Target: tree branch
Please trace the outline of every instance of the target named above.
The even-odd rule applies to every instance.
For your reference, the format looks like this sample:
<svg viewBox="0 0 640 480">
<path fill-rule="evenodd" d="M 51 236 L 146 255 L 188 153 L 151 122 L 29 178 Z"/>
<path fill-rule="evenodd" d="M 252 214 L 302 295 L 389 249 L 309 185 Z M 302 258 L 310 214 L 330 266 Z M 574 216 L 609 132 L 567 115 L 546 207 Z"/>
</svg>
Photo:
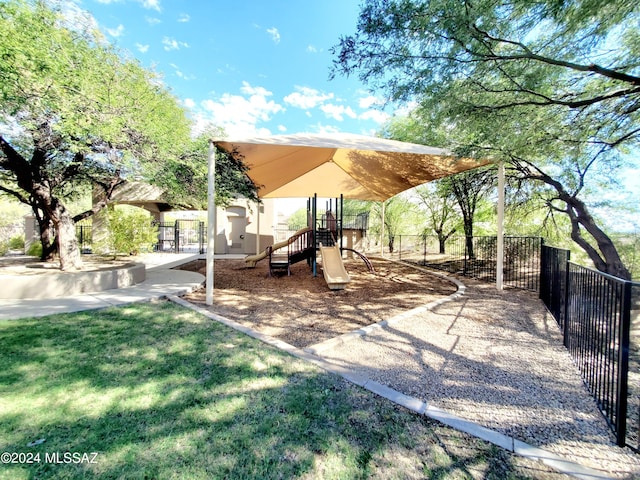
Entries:
<svg viewBox="0 0 640 480">
<path fill-rule="evenodd" d="M 12 196 L 22 203 L 29 205 L 31 205 L 28 198 L 19 192 L 0 185 L 0 191 Z"/>
<path fill-rule="evenodd" d="M 525 52 L 521 54 L 503 55 L 495 54 L 491 48 L 491 55 L 483 54 L 479 52 L 473 52 L 473 54 L 498 61 L 503 60 L 532 60 L 551 65 L 560 66 L 572 70 L 584 72 L 591 72 L 612 79 L 631 84 L 636 86 L 640 86 L 640 77 L 624 73 L 592 63 L 587 65 L 570 62 L 540 55 L 535 53 L 524 44 L 522 42 L 496 37 L 481 29 L 475 23 L 472 27 L 478 34 L 494 42 L 515 46 Z"/>
</svg>

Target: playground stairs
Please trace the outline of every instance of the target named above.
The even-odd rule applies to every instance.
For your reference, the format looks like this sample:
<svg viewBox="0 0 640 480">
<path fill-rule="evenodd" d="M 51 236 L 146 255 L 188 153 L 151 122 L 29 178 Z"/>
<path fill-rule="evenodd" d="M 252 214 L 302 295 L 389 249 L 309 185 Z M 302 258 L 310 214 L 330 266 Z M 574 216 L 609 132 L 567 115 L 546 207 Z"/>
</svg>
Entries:
<svg viewBox="0 0 640 480">
<path fill-rule="evenodd" d="M 267 251 L 269 258 L 269 275 L 272 276 L 277 271 L 287 270 L 287 275 L 291 275 L 290 266 L 301 261 L 312 258 L 314 251 L 311 231 L 306 231 L 290 237 L 288 241 L 286 254 L 282 252 L 275 253 L 271 247 L 268 247 Z"/>
</svg>

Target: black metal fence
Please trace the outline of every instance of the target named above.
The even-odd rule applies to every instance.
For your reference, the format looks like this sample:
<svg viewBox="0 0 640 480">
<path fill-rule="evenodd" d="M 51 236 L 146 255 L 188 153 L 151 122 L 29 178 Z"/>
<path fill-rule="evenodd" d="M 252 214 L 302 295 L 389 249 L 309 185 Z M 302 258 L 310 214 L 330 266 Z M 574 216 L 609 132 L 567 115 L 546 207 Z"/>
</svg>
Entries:
<svg viewBox="0 0 640 480">
<path fill-rule="evenodd" d="M 634 312 L 640 310 L 640 284 L 626 281 L 570 262 L 570 251 L 547 246 L 540 237 L 504 237 L 504 285 L 512 287 L 536 291 L 556 320 L 564 336 L 564 343 L 578 368 L 587 387 L 593 395 L 614 433 L 619 445 L 640 449 L 640 348 L 637 341 L 631 342 L 631 317 L 633 298 L 636 304 Z M 496 278 L 497 237 L 452 237 L 441 243 L 436 236 L 400 235 L 394 239 L 394 249 L 389 256 L 457 274 L 493 282 Z M 629 377 L 636 380 L 630 383 Z"/>
<path fill-rule="evenodd" d="M 87 254 L 92 252 L 92 227 L 91 223 L 85 223 L 76 224 L 76 235 L 78 242 L 81 253 Z"/>
<path fill-rule="evenodd" d="M 554 317 L 562 331 L 564 331 L 566 313 L 566 309 L 568 278 L 568 263 L 570 259 L 570 251 L 545 245 L 541 246 L 540 286 L 539 293 L 540 297 Z"/>
<path fill-rule="evenodd" d="M 586 384 L 596 399 L 602 412 L 617 436 L 618 445 L 624 446 L 626 441 L 627 394 L 628 384 L 631 283 L 570 262 L 569 267 L 567 303 L 564 333 L 565 343 L 578 367 Z"/>
<path fill-rule="evenodd" d="M 205 253 L 206 239 L 206 223 L 202 221 L 198 220 L 183 219 L 170 222 L 155 222 L 154 225 L 158 227 L 158 241 L 154 247 L 154 251 L 165 252 L 181 253 L 190 251 L 197 252 L 201 254 Z M 87 222 L 76 225 L 76 234 L 82 253 L 91 253 L 92 249 L 92 226 L 91 222 Z"/>
<path fill-rule="evenodd" d="M 179 253 L 189 251 L 196 251 L 201 254 L 205 253 L 206 237 L 206 226 L 205 222 L 198 220 L 178 220 L 171 222 L 160 222 L 155 224 L 158 228 L 158 242 L 155 247 L 155 251 Z"/>
<path fill-rule="evenodd" d="M 543 246 L 542 255 L 540 296 L 558 323 L 564 337 L 564 343 L 579 370 L 586 385 L 596 400 L 600 409 L 614 432 L 618 445 L 638 447 L 638 391 L 630 397 L 629 383 L 631 309 L 634 283 L 573 263 L 567 250 Z M 638 362 L 635 358 L 632 363 L 637 366 Z"/>
<path fill-rule="evenodd" d="M 468 238 L 461 236 L 450 237 L 442 242 L 434 235 L 398 235 L 394 240 L 394 251 L 388 255 L 399 259 L 489 282 L 496 281 L 497 253 L 497 236 L 480 236 Z M 504 259 L 503 280 L 505 285 L 516 288 L 538 291 L 540 274 L 540 249 L 542 242 L 541 237 L 517 237 L 504 237 Z"/>
</svg>

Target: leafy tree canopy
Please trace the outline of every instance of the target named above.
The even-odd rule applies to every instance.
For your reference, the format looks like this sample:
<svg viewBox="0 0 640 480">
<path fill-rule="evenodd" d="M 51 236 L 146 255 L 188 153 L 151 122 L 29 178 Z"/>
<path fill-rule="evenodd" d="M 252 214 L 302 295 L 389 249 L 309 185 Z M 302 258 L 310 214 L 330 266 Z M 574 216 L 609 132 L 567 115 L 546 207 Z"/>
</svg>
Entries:
<svg viewBox="0 0 640 480">
<path fill-rule="evenodd" d="M 94 213 L 104 206 L 114 189 L 125 179 L 144 180 L 163 187 L 176 205 L 200 206 L 206 202 L 206 177 L 208 146 L 204 138 L 190 138 L 191 125 L 182 106 L 156 74 L 123 55 L 105 42 L 100 33 L 83 24 L 72 23 L 61 13 L 42 1 L 11 0 L 0 3 L 0 190 L 31 206 L 38 219 L 44 248 L 42 257 L 48 257 L 57 249 L 62 268 L 78 266 L 80 260 L 75 238 L 73 223 Z M 221 204 L 238 192 L 250 197 L 256 189 L 244 175 L 243 164 L 222 158 L 217 169 L 218 199 Z M 86 211 L 72 217 L 64 204 L 80 192 L 88 192 L 92 186 L 103 190 L 103 202 Z"/>
<path fill-rule="evenodd" d="M 384 90 L 392 100 L 426 100 L 454 95 L 462 108 L 494 111 L 519 106 L 562 106 L 574 109 L 574 118 L 588 116 L 598 125 L 593 139 L 611 145 L 638 140 L 640 133 L 637 120 L 640 106 L 640 33 L 637 28 L 640 6 L 634 0 L 612 0 L 605 2 L 597 0 L 485 0 L 454 2 L 443 0 L 369 0 L 363 5 L 356 35 L 342 38 L 340 45 L 333 50 L 337 54 L 333 73 L 358 73 L 361 78 Z"/>
<path fill-rule="evenodd" d="M 550 209 L 562 212 L 571 219 L 571 238 L 582 247 L 600 270 L 625 278 L 629 276 L 612 243 L 591 214 L 586 200 L 589 193 L 605 186 L 622 164 L 622 154 L 638 147 L 640 136 L 640 36 L 637 27 L 640 16 L 640 4 L 629 0 L 481 0 L 454 2 L 443 0 L 368 0 L 363 4 L 356 34 L 342 38 L 335 50 L 334 74 L 355 74 L 385 93 L 390 101 L 413 102 L 424 126 L 439 125 L 447 138 L 446 145 L 463 155 L 475 155 L 509 161 L 510 168 L 522 178 L 545 183 L 545 202 Z"/>
</svg>

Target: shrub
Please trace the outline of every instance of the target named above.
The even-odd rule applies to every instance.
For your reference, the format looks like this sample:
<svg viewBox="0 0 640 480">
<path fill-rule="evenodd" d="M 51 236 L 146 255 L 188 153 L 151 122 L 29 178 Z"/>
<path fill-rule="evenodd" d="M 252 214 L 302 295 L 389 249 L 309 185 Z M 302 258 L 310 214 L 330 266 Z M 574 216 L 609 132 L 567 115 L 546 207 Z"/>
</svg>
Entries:
<svg viewBox="0 0 640 480">
<path fill-rule="evenodd" d="M 10 249 L 15 250 L 24 250 L 25 244 L 24 236 L 20 235 L 16 235 L 10 239 L 8 244 Z"/>
<path fill-rule="evenodd" d="M 150 251 L 158 238 L 158 232 L 157 227 L 151 225 L 150 217 L 145 212 L 139 211 L 128 211 L 113 209 L 108 212 L 108 232 L 103 241 L 104 245 L 100 245 L 100 249 L 115 255 L 119 254 L 132 255 L 138 254 L 142 251 Z"/>
<path fill-rule="evenodd" d="M 30 245 L 28 250 L 25 254 L 29 256 L 34 256 L 40 258 L 42 255 L 42 245 L 38 240 Z"/>
</svg>

